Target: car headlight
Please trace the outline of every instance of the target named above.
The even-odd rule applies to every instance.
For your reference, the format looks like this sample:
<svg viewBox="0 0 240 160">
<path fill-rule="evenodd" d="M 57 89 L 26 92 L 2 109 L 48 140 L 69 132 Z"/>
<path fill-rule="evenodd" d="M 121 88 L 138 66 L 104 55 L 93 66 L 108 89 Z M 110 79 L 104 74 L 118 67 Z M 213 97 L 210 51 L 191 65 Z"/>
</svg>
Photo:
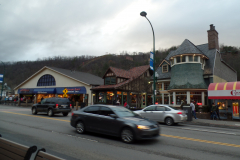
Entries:
<svg viewBox="0 0 240 160">
<path fill-rule="evenodd" d="M 148 126 L 141 125 L 137 125 L 137 128 L 142 130 L 146 130 L 151 128 Z"/>
</svg>

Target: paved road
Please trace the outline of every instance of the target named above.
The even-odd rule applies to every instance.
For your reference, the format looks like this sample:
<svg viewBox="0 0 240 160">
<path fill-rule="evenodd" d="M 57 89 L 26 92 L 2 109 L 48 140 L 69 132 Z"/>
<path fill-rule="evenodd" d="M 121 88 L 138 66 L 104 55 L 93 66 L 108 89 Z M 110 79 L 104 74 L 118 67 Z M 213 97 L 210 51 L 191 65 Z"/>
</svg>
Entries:
<svg viewBox="0 0 240 160">
<path fill-rule="evenodd" d="M 157 140 L 140 141 L 130 145 L 121 142 L 120 139 L 112 137 L 89 133 L 84 135 L 78 135 L 70 125 L 70 115 L 64 117 L 60 114 L 50 118 L 46 114 L 32 115 L 30 109 L 31 108 L 24 108 L 0 105 L 0 133 L 6 138 L 28 146 L 35 145 L 39 148 L 43 147 L 50 153 L 69 160 L 81 159 L 82 160 L 111 160 L 115 159 L 119 160 L 126 159 L 151 159 L 155 160 L 164 159 L 162 160 L 179 159 L 189 160 L 196 159 L 203 160 L 207 159 L 230 160 L 240 160 L 240 135 L 239 130 L 200 126 L 186 125 L 171 126 L 161 125 L 161 135 Z"/>
</svg>

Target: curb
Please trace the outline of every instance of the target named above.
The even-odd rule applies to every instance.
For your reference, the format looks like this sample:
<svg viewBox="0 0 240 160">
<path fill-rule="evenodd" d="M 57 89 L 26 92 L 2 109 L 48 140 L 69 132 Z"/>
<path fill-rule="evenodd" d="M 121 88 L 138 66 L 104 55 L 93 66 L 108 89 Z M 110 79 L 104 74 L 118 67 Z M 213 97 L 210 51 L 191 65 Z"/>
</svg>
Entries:
<svg viewBox="0 0 240 160">
<path fill-rule="evenodd" d="M 231 125 L 219 124 L 208 123 L 200 122 L 185 122 L 181 124 L 197 125 L 202 126 L 219 127 L 222 128 L 239 129 L 240 131 L 240 126 L 235 125 Z"/>
</svg>

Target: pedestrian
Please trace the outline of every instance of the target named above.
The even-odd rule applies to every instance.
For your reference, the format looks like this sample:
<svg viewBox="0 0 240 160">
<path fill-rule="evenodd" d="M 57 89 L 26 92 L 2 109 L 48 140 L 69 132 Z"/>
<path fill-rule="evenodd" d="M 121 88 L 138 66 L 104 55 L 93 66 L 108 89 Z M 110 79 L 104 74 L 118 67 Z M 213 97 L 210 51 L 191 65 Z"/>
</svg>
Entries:
<svg viewBox="0 0 240 160">
<path fill-rule="evenodd" d="M 211 118 L 214 120 L 215 117 L 217 120 L 216 107 L 214 103 L 212 103 L 212 107 L 211 111 L 212 113 Z"/>
<path fill-rule="evenodd" d="M 124 106 L 125 108 L 129 108 L 129 104 L 128 106 L 127 101 L 125 101 Z"/>
<path fill-rule="evenodd" d="M 192 107 L 192 114 L 196 120 L 197 119 L 199 118 L 196 118 L 195 106 L 193 102 L 195 101 L 192 100 L 190 104 L 190 107 Z"/>
<path fill-rule="evenodd" d="M 120 105 L 119 98 L 116 103 L 118 104 L 116 105 Z"/>
<path fill-rule="evenodd" d="M 44 99 L 42 96 L 41 101 Z"/>
<path fill-rule="evenodd" d="M 114 98 L 113 103 L 113 105 L 116 105 L 116 100 Z"/>
<path fill-rule="evenodd" d="M 220 119 L 219 110 L 219 105 L 217 103 L 216 108 L 216 113 L 218 117 L 219 120 L 222 120 Z"/>
</svg>

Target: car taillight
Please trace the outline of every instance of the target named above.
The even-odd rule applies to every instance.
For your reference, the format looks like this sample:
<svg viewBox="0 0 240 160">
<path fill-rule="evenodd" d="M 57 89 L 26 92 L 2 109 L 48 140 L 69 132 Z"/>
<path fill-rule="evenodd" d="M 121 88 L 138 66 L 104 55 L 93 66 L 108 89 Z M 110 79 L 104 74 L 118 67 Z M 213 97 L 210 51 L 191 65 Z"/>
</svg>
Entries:
<svg viewBox="0 0 240 160">
<path fill-rule="evenodd" d="M 56 108 L 58 108 L 58 104 L 56 104 Z"/>
<path fill-rule="evenodd" d="M 72 108 L 72 104 L 70 104 L 70 110 Z"/>
<path fill-rule="evenodd" d="M 182 114 L 182 112 L 178 112 L 177 114 Z"/>
<path fill-rule="evenodd" d="M 73 116 L 74 114 L 72 111 L 71 115 Z"/>
</svg>

